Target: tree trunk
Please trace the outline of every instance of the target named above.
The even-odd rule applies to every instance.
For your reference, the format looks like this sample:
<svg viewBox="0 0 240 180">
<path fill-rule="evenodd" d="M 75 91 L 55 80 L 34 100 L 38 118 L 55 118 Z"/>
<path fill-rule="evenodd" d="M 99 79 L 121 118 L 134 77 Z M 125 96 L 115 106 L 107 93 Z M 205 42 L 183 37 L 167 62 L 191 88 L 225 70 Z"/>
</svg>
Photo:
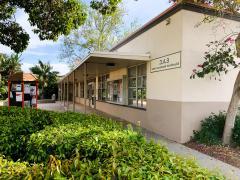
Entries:
<svg viewBox="0 0 240 180">
<path fill-rule="evenodd" d="M 43 82 L 42 89 L 42 99 L 44 99 L 44 84 Z"/>
<path fill-rule="evenodd" d="M 235 120 L 237 114 L 239 101 L 240 101 L 240 70 L 239 72 L 234 85 L 232 97 L 228 108 L 226 119 L 223 136 L 223 144 L 228 145 L 230 144 L 232 135 L 232 129 L 234 128 Z"/>
</svg>

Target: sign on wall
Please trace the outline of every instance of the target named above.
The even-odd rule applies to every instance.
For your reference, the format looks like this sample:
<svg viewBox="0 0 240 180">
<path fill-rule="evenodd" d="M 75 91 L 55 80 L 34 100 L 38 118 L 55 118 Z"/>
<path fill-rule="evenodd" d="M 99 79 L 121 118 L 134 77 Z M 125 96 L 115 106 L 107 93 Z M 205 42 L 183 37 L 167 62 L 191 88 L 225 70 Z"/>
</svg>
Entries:
<svg viewBox="0 0 240 180">
<path fill-rule="evenodd" d="M 177 52 L 172 54 L 171 54 L 157 58 L 152 60 L 150 64 L 150 69 L 151 73 L 155 72 L 168 70 L 173 69 L 180 68 L 181 66 L 181 52 Z"/>
</svg>

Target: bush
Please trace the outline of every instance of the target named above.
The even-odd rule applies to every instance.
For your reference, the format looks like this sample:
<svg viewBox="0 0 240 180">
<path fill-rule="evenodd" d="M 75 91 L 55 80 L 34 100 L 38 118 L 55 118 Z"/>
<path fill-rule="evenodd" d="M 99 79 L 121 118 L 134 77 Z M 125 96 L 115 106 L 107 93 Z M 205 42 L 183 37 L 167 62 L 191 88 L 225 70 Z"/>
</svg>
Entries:
<svg viewBox="0 0 240 180">
<path fill-rule="evenodd" d="M 233 129 L 232 136 L 232 141 L 234 145 L 240 146 L 240 117 L 239 114 L 236 118 L 235 124 Z"/>
<path fill-rule="evenodd" d="M 17 108 L 11 107 L 9 112 L 7 107 L 1 107 L 0 114 L 0 152 L 6 156 L 10 157 L 14 160 L 23 159 L 25 158 L 26 150 L 26 144 L 31 134 L 37 131 L 41 130 L 45 128 L 45 126 L 49 125 L 53 123 L 53 121 L 50 116 L 49 112 L 45 111 L 41 111 L 26 109 L 22 110 L 21 108 Z"/>
<path fill-rule="evenodd" d="M 200 143 L 208 145 L 218 145 L 222 144 L 222 139 L 225 123 L 226 117 L 226 113 L 224 112 L 220 112 L 219 114 L 215 114 L 213 113 L 208 117 L 201 122 L 201 127 L 199 131 L 194 131 L 194 135 L 192 139 L 197 142 Z M 233 145 L 235 145 L 240 146 L 240 116 L 238 115 L 237 114 L 234 127 L 232 131 L 232 138 L 231 140 Z"/>
<path fill-rule="evenodd" d="M 156 144 L 152 141 L 148 142 L 142 135 L 130 129 L 124 129 L 123 125 L 117 122 L 95 115 L 86 115 L 75 113 L 60 113 L 41 111 L 13 109 L 9 112 L 4 108 L 0 110 L 0 142 L 1 146 L 0 153 L 16 158 L 27 161 L 25 162 L 15 162 L 8 159 L 0 158 L 0 179 L 100 179 L 223 179 L 222 176 L 211 172 L 198 166 L 196 162 L 182 158 L 172 154 L 163 146 Z"/>
<path fill-rule="evenodd" d="M 217 115 L 213 113 L 208 117 L 202 121 L 201 122 L 201 126 L 200 131 L 194 131 L 193 141 L 194 140 L 203 144 L 212 145 L 221 144 L 222 137 L 223 133 L 226 116 L 226 113 L 222 112 L 221 112 Z"/>
</svg>

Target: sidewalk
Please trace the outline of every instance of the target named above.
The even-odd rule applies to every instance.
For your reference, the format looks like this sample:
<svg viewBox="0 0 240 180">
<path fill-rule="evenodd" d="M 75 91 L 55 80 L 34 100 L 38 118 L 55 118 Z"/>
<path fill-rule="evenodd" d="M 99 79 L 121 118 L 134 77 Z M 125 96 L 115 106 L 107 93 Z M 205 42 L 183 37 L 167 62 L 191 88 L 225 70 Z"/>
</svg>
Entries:
<svg viewBox="0 0 240 180">
<path fill-rule="evenodd" d="M 170 151 L 170 152 L 183 156 L 183 157 L 195 159 L 200 165 L 201 166 L 206 168 L 210 170 L 214 170 L 219 172 L 226 176 L 228 180 L 229 179 L 237 180 L 240 179 L 240 169 L 225 163 L 221 161 L 209 156 L 192 149 L 187 147 L 183 145 L 167 139 L 163 137 L 162 136 L 152 132 L 142 128 L 142 132 L 148 140 L 153 139 L 157 142 L 159 142 L 167 147 Z M 50 104 L 39 104 L 39 108 L 42 109 L 53 111 L 58 111 L 62 112 L 67 110 L 61 103 L 57 102 L 58 103 Z M 123 120 L 113 117 L 112 116 L 90 108 L 87 108 L 87 113 L 94 113 L 107 117 L 121 121 L 123 121 Z M 77 104 L 75 105 L 76 112 L 84 112 L 84 106 Z M 69 110 L 72 110 L 72 105 L 69 105 Z M 137 126 L 133 125 L 131 125 L 135 128 Z"/>
</svg>

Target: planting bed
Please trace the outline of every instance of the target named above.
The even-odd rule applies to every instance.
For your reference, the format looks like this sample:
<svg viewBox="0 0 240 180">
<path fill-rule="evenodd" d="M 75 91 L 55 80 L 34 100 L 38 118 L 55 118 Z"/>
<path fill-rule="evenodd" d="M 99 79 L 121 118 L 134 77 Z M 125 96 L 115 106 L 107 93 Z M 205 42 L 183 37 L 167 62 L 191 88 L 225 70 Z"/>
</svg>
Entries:
<svg viewBox="0 0 240 180">
<path fill-rule="evenodd" d="M 224 179 L 224 177 L 218 174 L 199 167 L 196 162 L 188 159 L 184 159 L 178 156 L 172 154 L 162 145 L 147 141 L 140 133 L 133 131 L 130 126 L 126 129 L 121 123 L 95 115 L 87 115 L 67 112 L 61 113 L 26 109 L 23 111 L 18 108 L 11 108 L 9 113 L 7 108 L 1 107 L 0 112 L 0 179 L 74 179 Z"/>
</svg>

